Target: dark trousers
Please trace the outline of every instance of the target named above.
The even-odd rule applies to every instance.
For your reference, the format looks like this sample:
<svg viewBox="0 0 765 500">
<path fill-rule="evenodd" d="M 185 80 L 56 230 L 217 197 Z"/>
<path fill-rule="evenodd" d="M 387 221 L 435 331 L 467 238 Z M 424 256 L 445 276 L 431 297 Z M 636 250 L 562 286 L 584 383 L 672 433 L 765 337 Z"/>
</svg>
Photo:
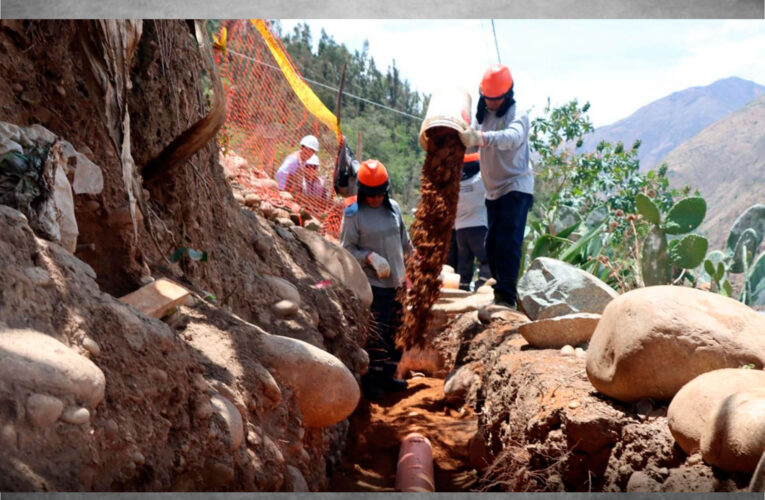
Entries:
<svg viewBox="0 0 765 500">
<path fill-rule="evenodd" d="M 517 293 L 516 287 L 520 266 L 521 254 L 527 215 L 533 203 L 533 195 L 519 192 L 512 191 L 495 200 L 486 200 L 489 227 L 486 237 L 486 252 L 491 274 L 497 282 L 494 286 L 495 297 L 511 304 L 516 303 Z"/>
<path fill-rule="evenodd" d="M 450 266 L 456 270 L 458 265 L 458 252 L 457 231 L 454 229 L 452 229 L 451 234 L 451 241 L 449 249 L 449 253 L 447 259 L 446 265 Z"/>
<path fill-rule="evenodd" d="M 383 288 L 372 286 L 373 300 L 371 305 L 374 321 L 372 330 L 367 341 L 366 347 L 370 360 L 370 365 L 381 365 L 387 362 L 398 362 L 401 358 L 401 352 L 395 349 L 394 335 L 401 323 L 402 315 L 402 304 L 396 299 L 397 289 L 391 288 Z"/>
<path fill-rule="evenodd" d="M 474 274 L 474 260 L 478 260 L 479 268 L 479 278 L 476 282 L 476 289 L 484 284 L 491 276 L 485 248 L 485 241 L 487 232 L 487 228 L 482 226 L 457 229 L 458 263 L 457 271 L 460 275 L 460 288 L 468 291 Z"/>
</svg>

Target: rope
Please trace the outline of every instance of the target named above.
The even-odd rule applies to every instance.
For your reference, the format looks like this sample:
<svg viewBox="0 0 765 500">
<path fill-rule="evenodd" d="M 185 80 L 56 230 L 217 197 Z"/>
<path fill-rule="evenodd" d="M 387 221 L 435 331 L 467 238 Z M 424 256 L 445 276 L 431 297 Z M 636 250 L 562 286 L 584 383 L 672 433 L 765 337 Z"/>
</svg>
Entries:
<svg viewBox="0 0 765 500">
<path fill-rule="evenodd" d="M 491 19 L 492 29 L 494 38 L 495 46 L 497 54 L 498 61 L 501 65 L 501 59 L 499 50 L 497 40 L 494 22 L 494 19 Z"/>
</svg>

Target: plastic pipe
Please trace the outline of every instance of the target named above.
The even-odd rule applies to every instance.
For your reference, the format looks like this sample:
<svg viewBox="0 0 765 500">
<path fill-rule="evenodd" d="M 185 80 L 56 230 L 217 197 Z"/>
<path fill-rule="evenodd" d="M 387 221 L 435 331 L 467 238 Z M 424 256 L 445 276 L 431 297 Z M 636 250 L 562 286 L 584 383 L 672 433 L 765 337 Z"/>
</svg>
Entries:
<svg viewBox="0 0 765 500">
<path fill-rule="evenodd" d="M 456 273 L 442 272 L 441 274 L 442 286 L 443 288 L 454 289 L 459 289 L 460 281 L 460 275 Z"/>
<path fill-rule="evenodd" d="M 435 492 L 432 452 L 432 446 L 428 439 L 419 433 L 411 433 L 404 438 L 400 447 L 395 487 L 400 492 Z"/>
</svg>

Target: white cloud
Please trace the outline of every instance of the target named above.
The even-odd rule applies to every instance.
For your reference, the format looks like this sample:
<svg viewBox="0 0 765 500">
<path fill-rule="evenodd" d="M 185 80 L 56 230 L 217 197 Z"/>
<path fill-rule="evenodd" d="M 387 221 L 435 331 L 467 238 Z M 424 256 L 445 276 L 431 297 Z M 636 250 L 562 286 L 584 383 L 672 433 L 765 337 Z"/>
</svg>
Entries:
<svg viewBox="0 0 765 500">
<path fill-rule="evenodd" d="M 692 79 L 696 81 L 696 85 L 703 85 L 720 78 L 735 76 L 755 81 L 761 84 L 765 83 L 765 24 L 740 22 L 735 24 L 727 24 L 707 39 L 692 46 L 690 55 L 679 61 L 676 67 L 678 76 L 682 76 L 681 80 Z"/>
<path fill-rule="evenodd" d="M 738 76 L 765 85 L 765 23 L 760 21 L 657 20 L 494 20 L 502 62 L 509 66 L 517 83 L 517 98 L 523 110 L 532 107 L 541 112 L 549 95 L 555 105 L 575 98 L 592 103 L 590 117 L 597 127 L 625 117 L 651 101 L 691 86 L 706 85 L 720 78 Z M 380 70 L 384 72 L 394 59 L 402 77 L 406 79 L 419 91 L 428 94 L 445 84 L 465 87 L 476 99 L 478 83 L 485 68 L 497 59 L 490 20 L 308 20 L 315 42 L 322 28 L 339 43 L 344 43 L 351 50 L 360 50 L 364 40 L 370 40 L 370 53 Z M 296 21 L 282 20 L 283 27 L 290 32 Z"/>
</svg>

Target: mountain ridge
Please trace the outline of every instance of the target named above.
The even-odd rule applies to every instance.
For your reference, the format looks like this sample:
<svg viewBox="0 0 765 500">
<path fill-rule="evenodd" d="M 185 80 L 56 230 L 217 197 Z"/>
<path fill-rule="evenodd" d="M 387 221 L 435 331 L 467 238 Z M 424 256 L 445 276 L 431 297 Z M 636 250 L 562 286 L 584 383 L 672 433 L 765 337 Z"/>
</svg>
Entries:
<svg viewBox="0 0 765 500">
<path fill-rule="evenodd" d="M 668 176 L 672 186 L 679 187 L 686 184 L 697 189 L 707 202 L 707 216 L 698 231 L 709 238 L 710 250 L 722 248 L 731 226 L 738 215 L 755 203 L 765 203 L 765 94 L 740 109 L 717 121 L 664 156 L 660 162 L 669 164 Z"/>
<path fill-rule="evenodd" d="M 638 139 L 642 140 L 638 155 L 641 165 L 640 171 L 646 171 L 660 164 L 660 159 L 684 142 L 719 120 L 765 94 L 765 86 L 737 77 L 728 77 L 704 86 L 697 86 L 674 92 L 664 97 L 644 105 L 630 115 L 609 125 L 597 128 L 594 132 L 584 137 L 582 150 L 587 151 L 593 150 L 602 139 L 613 143 L 621 140 L 628 148 Z"/>
</svg>

